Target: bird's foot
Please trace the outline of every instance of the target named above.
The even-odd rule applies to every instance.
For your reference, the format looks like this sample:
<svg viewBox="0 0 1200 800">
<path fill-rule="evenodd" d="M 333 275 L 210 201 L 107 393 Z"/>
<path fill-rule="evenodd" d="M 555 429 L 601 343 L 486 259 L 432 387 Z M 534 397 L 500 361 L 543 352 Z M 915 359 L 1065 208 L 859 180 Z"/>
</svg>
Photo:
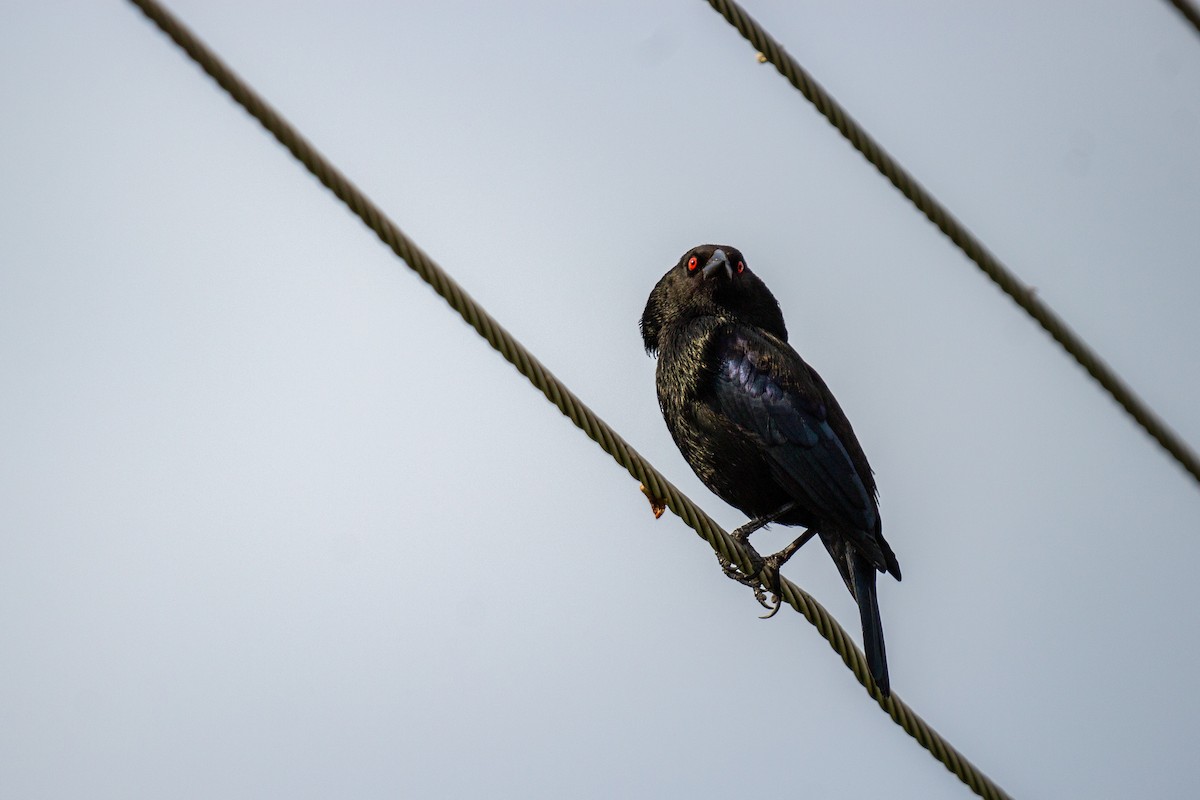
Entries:
<svg viewBox="0 0 1200 800">
<path fill-rule="evenodd" d="M 750 556 L 753 571 L 749 573 L 744 572 L 730 560 L 719 554 L 718 559 L 724 573 L 727 577 L 752 589 L 756 599 L 764 608 L 771 610 L 773 607 L 767 599 L 763 590 L 760 578 L 764 565 L 764 559 L 748 544 L 742 543 Z"/>
<path fill-rule="evenodd" d="M 753 590 L 758 601 L 769 612 L 759 618 L 770 619 L 778 612 L 783 602 L 781 576 L 780 569 L 817 531 L 807 530 L 803 534 L 786 547 L 770 556 L 757 560 L 755 575 L 747 577 L 738 571 L 731 575 L 732 565 L 726 569 L 726 574 L 750 586 Z M 766 600 L 766 592 L 771 593 L 771 601 Z"/>
<path fill-rule="evenodd" d="M 792 510 L 795 506 L 795 501 L 790 501 L 770 514 L 753 518 L 730 533 L 731 537 L 749 552 L 754 572 L 747 574 L 719 554 L 718 559 L 726 576 L 751 588 L 757 601 L 773 615 L 778 609 L 778 595 L 774 604 L 768 601 L 762 587 L 761 577 L 763 570 L 764 560 L 748 542 L 748 536 Z"/>
<path fill-rule="evenodd" d="M 766 584 L 773 597 L 773 605 L 767 605 L 761 598 L 761 588 L 755 591 L 761 605 L 769 609 L 769 613 L 759 618 L 769 619 L 777 613 L 783 602 L 780 569 L 817 531 L 809 529 L 785 548 L 763 559 L 759 572 L 761 583 Z"/>
<path fill-rule="evenodd" d="M 790 502 L 770 514 L 753 519 L 736 529 L 729 535 L 749 553 L 753 570 L 748 574 L 719 553 L 718 560 L 724 573 L 727 577 L 751 588 L 759 604 L 770 612 L 760 618 L 768 619 L 774 616 L 782 605 L 782 595 L 779 570 L 795 552 L 816 533 L 812 530 L 808 530 L 782 550 L 764 559 L 748 542 L 749 535 L 792 510 L 795 506 L 795 502 Z M 773 596 L 769 601 L 766 596 L 768 592 Z"/>
<path fill-rule="evenodd" d="M 748 574 L 728 559 L 718 554 L 718 560 L 725 575 L 729 578 L 748 587 L 753 591 L 756 601 L 769 612 L 760 618 L 768 619 L 776 614 L 781 604 L 781 594 L 779 585 L 778 554 L 766 559 L 762 558 L 753 547 L 743 544 L 750 557 L 752 571 Z M 772 596 L 771 600 L 767 598 L 768 590 Z M 768 587 L 765 591 L 764 584 Z"/>
</svg>

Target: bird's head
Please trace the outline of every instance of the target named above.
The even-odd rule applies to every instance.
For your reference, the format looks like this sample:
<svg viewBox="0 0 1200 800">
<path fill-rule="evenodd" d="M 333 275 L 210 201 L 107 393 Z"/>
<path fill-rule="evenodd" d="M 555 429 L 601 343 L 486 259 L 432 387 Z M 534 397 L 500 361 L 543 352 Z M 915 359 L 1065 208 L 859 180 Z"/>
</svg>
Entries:
<svg viewBox="0 0 1200 800">
<path fill-rule="evenodd" d="M 691 249 L 660 280 L 651 293 L 640 322 L 644 345 L 651 355 L 657 353 L 662 332 L 697 316 L 723 316 L 761 328 L 786 341 L 787 333 L 778 302 L 765 285 L 748 267 L 740 250 L 726 245 L 705 244 Z"/>
</svg>

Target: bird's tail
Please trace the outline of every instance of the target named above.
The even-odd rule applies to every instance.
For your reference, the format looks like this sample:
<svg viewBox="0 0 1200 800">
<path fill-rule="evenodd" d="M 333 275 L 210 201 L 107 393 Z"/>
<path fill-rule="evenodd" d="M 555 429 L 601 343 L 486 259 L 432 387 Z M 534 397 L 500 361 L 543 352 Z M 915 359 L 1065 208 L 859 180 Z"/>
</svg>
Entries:
<svg viewBox="0 0 1200 800">
<path fill-rule="evenodd" d="M 838 534 L 820 531 L 820 538 L 835 562 L 847 588 L 854 597 L 859 607 L 863 632 L 863 646 L 869 669 L 877 685 L 885 697 L 891 696 L 882 626 L 876 591 L 877 568 L 859 552 L 847 537 Z"/>
<path fill-rule="evenodd" d="M 890 696 L 890 685 L 882 626 L 876 591 L 877 569 L 864 558 L 847 548 L 850 552 L 846 554 L 853 582 L 853 593 L 859 607 L 862 625 L 864 650 L 870 671 L 878 687 L 885 697 Z"/>
</svg>

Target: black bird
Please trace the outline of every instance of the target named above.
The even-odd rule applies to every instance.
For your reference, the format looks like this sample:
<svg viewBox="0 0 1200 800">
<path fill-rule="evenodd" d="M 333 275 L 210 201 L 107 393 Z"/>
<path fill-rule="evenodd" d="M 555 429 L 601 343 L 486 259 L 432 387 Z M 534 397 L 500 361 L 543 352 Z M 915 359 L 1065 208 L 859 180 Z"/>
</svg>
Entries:
<svg viewBox="0 0 1200 800">
<path fill-rule="evenodd" d="M 733 534 L 743 541 L 751 532 L 771 522 L 807 528 L 805 534 L 767 561 L 777 568 L 815 532 L 831 555 L 860 610 L 865 653 L 875 682 L 885 696 L 891 695 L 876 590 L 876 570 L 902 577 L 896 557 L 882 536 L 876 486 L 870 466 L 846 416 L 820 376 L 790 347 L 780 306 L 765 284 L 748 268 L 741 253 L 733 247 L 708 244 L 691 249 L 660 280 L 651 293 L 639 324 L 647 353 L 658 356 L 656 383 L 660 408 L 677 446 L 698 477 L 717 495 L 752 518 Z"/>
</svg>

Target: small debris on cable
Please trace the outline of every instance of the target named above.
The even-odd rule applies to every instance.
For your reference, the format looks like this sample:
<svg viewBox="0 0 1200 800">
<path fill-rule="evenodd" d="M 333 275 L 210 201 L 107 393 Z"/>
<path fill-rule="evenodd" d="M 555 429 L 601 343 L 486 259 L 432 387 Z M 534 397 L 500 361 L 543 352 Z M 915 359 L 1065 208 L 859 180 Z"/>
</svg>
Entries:
<svg viewBox="0 0 1200 800">
<path fill-rule="evenodd" d="M 644 484 L 640 484 L 639 489 L 645 495 L 649 502 L 653 513 L 656 519 L 660 518 L 663 514 L 666 508 L 666 501 L 660 498 L 653 496 Z"/>
</svg>

